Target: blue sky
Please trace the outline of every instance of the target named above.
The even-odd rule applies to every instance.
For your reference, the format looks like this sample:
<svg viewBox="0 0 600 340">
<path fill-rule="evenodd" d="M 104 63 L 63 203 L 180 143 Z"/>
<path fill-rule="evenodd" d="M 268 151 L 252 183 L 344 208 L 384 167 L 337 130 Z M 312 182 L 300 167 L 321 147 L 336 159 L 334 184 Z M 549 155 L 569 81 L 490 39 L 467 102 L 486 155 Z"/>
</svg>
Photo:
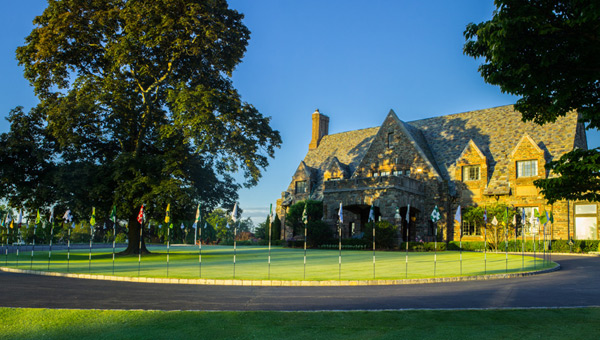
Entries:
<svg viewBox="0 0 600 340">
<path fill-rule="evenodd" d="M 256 221 L 264 221 L 270 203 L 274 203 L 288 186 L 294 171 L 307 152 L 311 134 L 311 115 L 316 108 L 330 117 L 330 134 L 380 125 L 391 108 L 401 119 L 407 121 L 504 105 L 513 104 L 518 98 L 504 94 L 497 87 L 485 84 L 477 71 L 479 62 L 462 54 L 463 32 L 468 23 L 490 20 L 494 9 L 493 0 L 425 0 L 421 1 L 379 0 L 369 2 L 350 0 L 229 0 L 231 7 L 245 14 L 244 22 L 252 32 L 246 56 L 233 75 L 234 84 L 244 99 L 265 115 L 272 117 L 272 126 L 281 132 L 283 144 L 256 187 L 241 190 L 239 202 L 245 217 L 251 217 Z M 11 109 L 19 105 L 28 109 L 37 103 L 31 89 L 15 59 L 15 49 L 22 44 L 33 27 L 31 21 L 46 8 L 46 0 L 25 0 L 6 2 L 0 15 L 1 45 L 0 62 L 0 116 L 5 117 Z M 588 147 L 600 147 L 600 132 L 588 132 Z M 0 132 L 8 131 L 7 121 L 0 119 Z"/>
</svg>

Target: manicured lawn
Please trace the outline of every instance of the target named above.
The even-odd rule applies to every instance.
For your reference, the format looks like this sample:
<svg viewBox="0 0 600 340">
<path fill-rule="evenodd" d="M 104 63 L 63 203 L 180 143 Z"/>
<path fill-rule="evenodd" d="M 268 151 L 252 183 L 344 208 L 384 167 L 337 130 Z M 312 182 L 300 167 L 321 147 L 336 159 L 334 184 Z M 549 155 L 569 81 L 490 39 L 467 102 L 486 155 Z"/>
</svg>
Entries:
<svg viewBox="0 0 600 340">
<path fill-rule="evenodd" d="M 66 310 L 0 308 L 0 338 L 7 339 L 236 339 L 452 339 L 593 339 L 598 337 L 598 325 L 600 321 L 600 308 L 568 309 L 455 311 L 318 312 L 190 312 L 132 311 Z"/>
<path fill-rule="evenodd" d="M 460 253 L 455 251 L 438 252 L 437 256 L 432 252 L 408 252 L 408 266 L 405 252 L 393 251 L 376 251 L 375 274 L 373 268 L 373 255 L 372 251 L 342 250 L 341 276 L 339 268 L 339 254 L 337 250 L 326 250 L 308 249 L 307 254 L 306 275 L 304 271 L 304 250 L 277 247 L 271 249 L 271 263 L 269 272 L 267 247 L 242 246 L 236 249 L 235 278 L 253 280 L 339 280 L 404 279 L 461 276 Z M 0 255 L 0 266 L 17 267 L 18 259 L 18 268 L 48 271 L 113 275 L 112 248 L 93 250 L 91 264 L 88 249 L 71 250 L 67 268 L 67 254 L 65 250 L 53 251 L 48 270 L 48 252 L 36 252 L 31 263 L 31 252 L 21 252 L 18 258 L 15 253 L 8 256 Z M 188 278 L 233 279 L 233 263 L 234 249 L 230 246 L 202 246 L 202 263 L 200 264 L 198 246 L 172 246 L 169 251 L 168 278 Z M 546 267 L 552 267 L 553 263 L 527 256 L 523 258 L 519 255 L 508 255 L 508 262 L 504 253 L 487 253 L 485 261 L 483 253 L 462 252 L 462 276 L 504 273 L 509 272 L 529 271 Z M 140 264 L 137 256 L 116 256 L 114 270 L 114 275 L 135 277 L 139 275 L 143 277 L 167 277 L 167 248 L 162 245 L 148 246 L 152 254 L 142 256 Z"/>
</svg>

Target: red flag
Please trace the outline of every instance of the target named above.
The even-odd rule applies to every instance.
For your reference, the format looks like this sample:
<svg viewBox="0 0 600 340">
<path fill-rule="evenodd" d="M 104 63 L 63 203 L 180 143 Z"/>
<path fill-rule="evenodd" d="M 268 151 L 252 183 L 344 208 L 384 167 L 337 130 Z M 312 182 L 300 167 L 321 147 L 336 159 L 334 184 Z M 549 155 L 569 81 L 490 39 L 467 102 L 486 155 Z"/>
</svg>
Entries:
<svg viewBox="0 0 600 340">
<path fill-rule="evenodd" d="M 138 214 L 137 221 L 141 224 L 142 224 L 145 218 L 144 207 L 143 203 Z"/>
</svg>

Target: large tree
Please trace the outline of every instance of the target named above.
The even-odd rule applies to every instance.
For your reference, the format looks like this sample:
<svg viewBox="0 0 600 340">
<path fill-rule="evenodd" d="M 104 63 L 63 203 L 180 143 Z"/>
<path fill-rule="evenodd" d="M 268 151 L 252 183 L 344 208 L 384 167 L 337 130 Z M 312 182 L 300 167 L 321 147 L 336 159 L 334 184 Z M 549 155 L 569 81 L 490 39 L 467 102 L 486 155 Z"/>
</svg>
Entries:
<svg viewBox="0 0 600 340">
<path fill-rule="evenodd" d="M 19 172 L 20 163 L 11 167 L 4 161 L 16 156 L 7 151 L 0 154 L 2 178 L 12 183 L 11 176 L 29 184 L 14 183 L 12 189 L 1 192 L 12 204 L 33 206 L 32 199 L 38 204 L 67 206 L 82 218 L 88 218 L 92 206 L 96 207 L 97 219 L 108 215 L 112 205 L 116 205 L 119 216 L 129 221 L 129 253 L 138 253 L 139 227 L 136 218 L 141 205 L 146 203 L 146 212 L 158 220 L 164 218 L 165 208 L 170 202 L 172 219 L 191 219 L 198 201 L 207 210 L 218 205 L 232 207 L 238 187 L 255 185 L 281 141 L 279 133 L 269 126 L 270 119 L 242 100 L 231 81 L 232 72 L 244 55 L 250 32 L 242 23 L 243 15 L 229 8 L 225 0 L 50 0 L 47 9 L 34 20 L 35 27 L 22 47 L 17 48 L 17 58 L 41 103 L 28 114 L 19 111 L 12 114 L 11 133 L 2 135 L 0 142 L 15 145 L 14 136 L 27 130 L 34 132 L 28 145 L 13 148 L 17 152 L 36 151 L 26 161 L 37 175 L 38 183 Z M 233 177 L 237 172 L 245 175 L 242 184 Z M 33 144 L 45 146 L 37 151 Z"/>
<path fill-rule="evenodd" d="M 468 25 L 464 34 L 467 41 L 464 47 L 465 54 L 485 61 L 478 69 L 485 81 L 491 84 L 500 86 L 501 91 L 521 96 L 514 107 L 522 114 L 523 120 L 542 124 L 551 122 L 573 110 L 577 110 L 588 129 L 600 129 L 600 2 L 592 0 L 495 0 L 497 9 L 491 20 L 477 24 L 472 23 Z M 549 202 L 564 199 L 599 199 L 600 185 L 600 148 L 587 151 L 585 160 L 579 154 L 573 153 L 547 164 L 548 169 L 559 175 L 564 179 L 552 178 L 540 180 L 535 182 Z M 580 165 L 566 165 L 576 160 Z M 579 181 L 590 186 L 576 185 Z"/>
</svg>

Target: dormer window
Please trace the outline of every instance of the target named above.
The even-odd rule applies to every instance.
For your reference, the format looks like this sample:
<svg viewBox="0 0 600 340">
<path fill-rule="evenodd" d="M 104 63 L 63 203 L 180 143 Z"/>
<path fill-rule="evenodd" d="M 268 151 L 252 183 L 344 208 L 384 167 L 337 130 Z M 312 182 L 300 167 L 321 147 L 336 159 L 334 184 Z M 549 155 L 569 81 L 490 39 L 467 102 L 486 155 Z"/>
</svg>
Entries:
<svg viewBox="0 0 600 340">
<path fill-rule="evenodd" d="M 306 181 L 296 181 L 295 184 L 295 193 L 297 194 L 306 193 Z"/>
<path fill-rule="evenodd" d="M 389 132 L 387 136 L 387 147 L 390 148 L 393 144 L 394 134 L 393 132 Z"/>
<path fill-rule="evenodd" d="M 381 171 L 380 174 L 380 176 L 389 176 L 390 174 L 390 172 L 388 171 Z"/>
<path fill-rule="evenodd" d="M 473 165 L 469 166 L 463 166 L 462 172 L 463 182 L 480 180 L 481 176 L 480 166 L 478 165 Z"/>
<path fill-rule="evenodd" d="M 538 173 L 537 160 L 527 160 L 523 161 L 518 161 L 516 162 L 517 168 L 517 178 L 528 177 L 533 177 L 538 175 Z"/>
</svg>

